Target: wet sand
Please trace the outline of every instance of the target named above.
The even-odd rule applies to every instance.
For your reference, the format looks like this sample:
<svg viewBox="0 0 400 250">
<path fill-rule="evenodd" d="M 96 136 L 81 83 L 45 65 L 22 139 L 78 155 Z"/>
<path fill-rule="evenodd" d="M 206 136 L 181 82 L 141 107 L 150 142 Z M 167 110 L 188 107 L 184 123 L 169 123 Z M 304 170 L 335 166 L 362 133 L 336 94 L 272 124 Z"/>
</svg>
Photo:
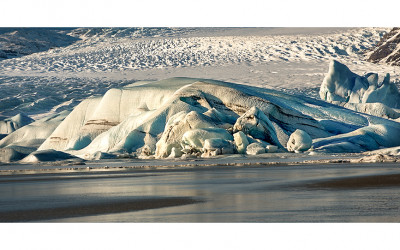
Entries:
<svg viewBox="0 0 400 250">
<path fill-rule="evenodd" d="M 107 202 L 91 204 L 79 205 L 67 207 L 48 208 L 14 211 L 0 212 L 0 222 L 23 222 L 38 221 L 62 218 L 78 217 L 82 216 L 115 213 L 128 212 L 150 209 L 184 205 L 196 203 L 201 201 L 186 197 L 169 197 L 163 198 L 142 199 L 111 202 Z"/>
<path fill-rule="evenodd" d="M 316 183 L 306 184 L 305 187 L 311 188 L 315 188 L 322 189 L 320 188 L 335 189 L 358 189 L 363 188 L 396 187 L 400 187 L 400 174 L 392 174 L 390 175 L 384 175 L 362 176 L 351 177 L 345 178 L 337 179 L 322 181 L 317 181 Z"/>
</svg>

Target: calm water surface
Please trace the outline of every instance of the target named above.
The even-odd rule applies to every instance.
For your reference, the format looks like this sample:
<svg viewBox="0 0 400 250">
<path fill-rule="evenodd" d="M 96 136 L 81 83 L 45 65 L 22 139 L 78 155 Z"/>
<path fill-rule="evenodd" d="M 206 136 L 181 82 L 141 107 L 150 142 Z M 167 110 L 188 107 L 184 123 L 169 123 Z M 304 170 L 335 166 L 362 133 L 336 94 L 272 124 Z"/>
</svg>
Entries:
<svg viewBox="0 0 400 250">
<path fill-rule="evenodd" d="M 89 222 L 400 222 L 400 164 L 389 164 L 368 164 L 312 165 L 253 167 L 204 167 L 185 169 L 134 170 L 123 172 L 71 173 L 0 176 L 0 221 Z M 118 211 L 118 206 L 127 201 L 139 204 L 144 201 L 152 201 L 147 210 L 129 209 Z M 85 209 L 96 204 L 96 209 L 88 210 L 85 216 L 76 217 L 75 208 Z M 116 208 L 117 212 L 109 210 L 101 210 L 104 204 Z M 162 205 L 164 199 L 176 199 L 167 205 Z M 43 211 L 42 218 L 28 216 Z M 54 215 L 53 209 L 60 209 L 65 212 Z M 12 217 L 13 213 L 24 215 L 28 217 Z M 151 208 L 155 204 L 162 204 L 157 208 Z"/>
</svg>

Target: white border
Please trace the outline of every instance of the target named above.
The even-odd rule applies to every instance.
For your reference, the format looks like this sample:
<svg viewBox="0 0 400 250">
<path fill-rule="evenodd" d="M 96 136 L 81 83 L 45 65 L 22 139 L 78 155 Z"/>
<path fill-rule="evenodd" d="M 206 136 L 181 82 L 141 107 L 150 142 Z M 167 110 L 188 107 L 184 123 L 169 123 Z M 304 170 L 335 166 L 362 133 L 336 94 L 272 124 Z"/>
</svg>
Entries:
<svg viewBox="0 0 400 250">
<path fill-rule="evenodd" d="M 43 0 L 3 0 L 1 4 L 0 23 L 2 27 L 148 27 L 205 27 L 320 27 L 349 27 L 358 26 L 377 27 L 384 26 L 391 27 L 400 25 L 399 17 L 400 1 L 384 0 L 365 0 L 361 1 L 341 0 L 328 1 L 312 0 L 240 0 L 204 0 L 198 1 L 176 0 L 132 0 L 128 1 L 122 0 L 73 0 L 65 1 Z"/>
</svg>

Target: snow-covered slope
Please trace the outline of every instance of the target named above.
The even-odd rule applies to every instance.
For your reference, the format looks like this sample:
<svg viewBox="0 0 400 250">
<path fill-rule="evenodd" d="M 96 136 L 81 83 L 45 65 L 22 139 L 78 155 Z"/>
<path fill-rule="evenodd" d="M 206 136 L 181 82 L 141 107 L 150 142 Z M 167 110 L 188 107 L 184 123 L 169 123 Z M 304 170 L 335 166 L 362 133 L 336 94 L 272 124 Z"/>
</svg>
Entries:
<svg viewBox="0 0 400 250">
<path fill-rule="evenodd" d="M 392 29 L 391 31 L 384 35 L 377 45 L 371 51 L 367 53 L 368 60 L 375 63 L 379 63 L 378 62 L 396 66 L 400 66 L 400 28 L 397 27 Z"/>
<path fill-rule="evenodd" d="M 387 29 L 380 29 L 366 28 L 350 30 L 340 33 L 329 34 L 295 35 L 251 36 L 205 36 L 196 37 L 194 32 L 190 37 L 158 37 L 154 35 L 150 38 L 132 39 L 130 35 L 125 36 L 109 35 L 96 35 L 88 36 L 84 34 L 96 31 L 91 30 L 82 34 L 86 39 L 77 42 L 65 48 L 57 48 L 50 51 L 0 62 L 0 71 L 37 71 L 58 72 L 62 71 L 79 72 L 93 72 L 115 70 L 128 70 L 132 69 L 139 70 L 172 67 L 186 67 L 210 65 L 215 66 L 242 63 L 259 63 L 271 61 L 304 61 L 324 59 L 333 57 L 338 58 L 350 58 L 357 59 L 357 55 L 377 42 Z"/>
<path fill-rule="evenodd" d="M 56 47 L 62 47 L 67 46 L 77 41 L 78 39 L 74 37 L 70 36 L 66 34 L 71 29 L 41 28 L 0 28 L 0 60 L 11 58 L 19 57 L 27 55 L 34 53 L 45 51 L 52 49 Z"/>
</svg>

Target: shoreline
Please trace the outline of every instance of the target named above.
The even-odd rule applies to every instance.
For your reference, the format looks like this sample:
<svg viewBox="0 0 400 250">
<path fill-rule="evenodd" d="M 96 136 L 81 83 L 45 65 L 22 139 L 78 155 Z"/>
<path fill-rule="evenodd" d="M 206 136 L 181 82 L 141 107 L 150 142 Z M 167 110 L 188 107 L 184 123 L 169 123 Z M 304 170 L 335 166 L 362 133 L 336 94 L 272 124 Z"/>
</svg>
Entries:
<svg viewBox="0 0 400 250">
<path fill-rule="evenodd" d="M 400 162 L 400 156 L 392 156 L 377 154 L 373 155 L 359 154 L 327 155 L 320 156 L 296 155 L 291 157 L 286 154 L 282 156 L 268 157 L 228 157 L 230 156 L 211 158 L 199 158 L 187 160 L 139 160 L 137 159 L 129 161 L 125 160 L 115 160 L 93 161 L 81 162 L 77 164 L 72 162 L 50 162 L 35 164 L 7 164 L 0 166 L 0 176 L 20 175 L 68 173 L 121 172 L 130 172 L 138 170 L 167 170 L 182 169 L 228 167 L 258 167 L 304 165 L 333 164 L 354 164 L 361 163 L 366 164 L 371 163 L 391 163 Z M 17 167 L 15 170 L 11 167 Z"/>
</svg>

